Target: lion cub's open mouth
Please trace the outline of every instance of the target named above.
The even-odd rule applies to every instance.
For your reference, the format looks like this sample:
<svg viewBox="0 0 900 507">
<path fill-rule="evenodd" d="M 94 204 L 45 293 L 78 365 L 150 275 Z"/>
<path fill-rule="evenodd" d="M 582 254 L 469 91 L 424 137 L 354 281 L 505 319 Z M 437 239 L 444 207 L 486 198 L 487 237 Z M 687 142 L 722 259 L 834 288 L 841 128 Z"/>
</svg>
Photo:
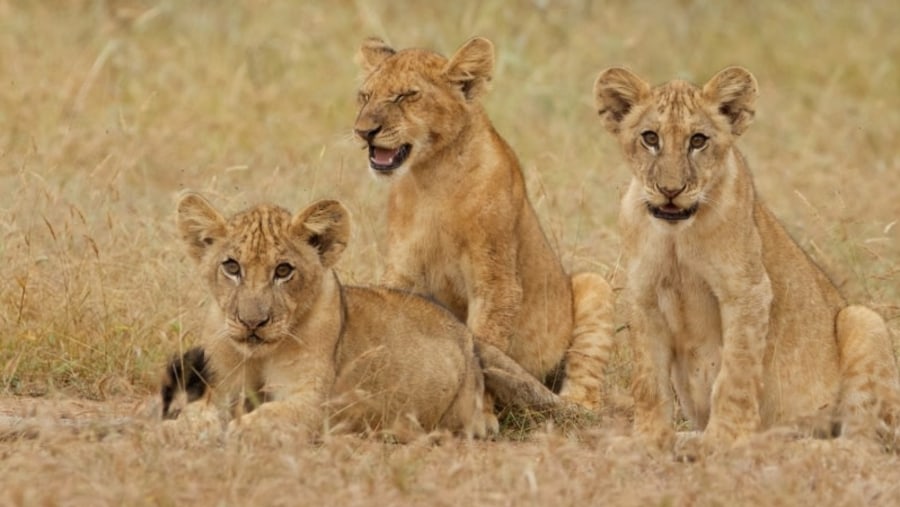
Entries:
<svg viewBox="0 0 900 507">
<path fill-rule="evenodd" d="M 411 149 L 411 144 L 404 144 L 396 148 L 384 148 L 369 144 L 369 156 L 370 166 L 373 170 L 385 172 L 391 171 L 401 166 L 406 161 Z"/>
<path fill-rule="evenodd" d="M 654 217 L 668 221 L 673 222 L 685 220 L 693 216 L 697 212 L 698 205 L 696 204 L 688 208 L 681 208 L 672 203 L 669 203 L 662 206 L 658 206 L 647 205 L 650 212 Z"/>
</svg>

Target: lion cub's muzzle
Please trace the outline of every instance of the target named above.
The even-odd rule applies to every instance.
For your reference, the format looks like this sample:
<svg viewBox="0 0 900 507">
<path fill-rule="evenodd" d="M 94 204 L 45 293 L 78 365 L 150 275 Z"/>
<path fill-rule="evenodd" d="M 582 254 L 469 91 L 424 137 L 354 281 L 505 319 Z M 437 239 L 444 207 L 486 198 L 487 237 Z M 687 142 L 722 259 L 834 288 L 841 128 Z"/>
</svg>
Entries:
<svg viewBox="0 0 900 507">
<path fill-rule="evenodd" d="M 251 319 L 238 317 L 238 320 L 243 328 L 241 333 L 233 335 L 233 340 L 240 344 L 248 346 L 259 346 L 274 342 L 275 340 L 267 336 L 269 327 L 271 321 L 270 317 L 263 317 Z"/>
<path fill-rule="evenodd" d="M 683 194 L 687 185 L 682 185 L 677 188 L 673 187 L 671 188 L 657 184 L 655 189 L 666 198 L 666 202 L 661 205 L 655 205 L 650 202 L 647 205 L 651 214 L 656 218 L 668 221 L 672 223 L 688 219 L 696 213 L 698 206 L 696 201 L 691 205 L 686 207 L 675 202 L 676 198 Z"/>
</svg>

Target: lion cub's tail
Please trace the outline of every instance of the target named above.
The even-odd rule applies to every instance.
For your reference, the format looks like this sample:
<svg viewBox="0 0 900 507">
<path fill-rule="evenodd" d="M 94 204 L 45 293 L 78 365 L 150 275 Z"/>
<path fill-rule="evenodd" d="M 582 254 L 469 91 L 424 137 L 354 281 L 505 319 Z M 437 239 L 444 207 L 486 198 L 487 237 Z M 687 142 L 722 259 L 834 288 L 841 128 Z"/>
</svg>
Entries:
<svg viewBox="0 0 900 507">
<path fill-rule="evenodd" d="M 573 293 L 573 315 L 574 325 L 572 341 L 565 358 L 566 372 L 560 395 L 564 398 L 596 412 L 601 404 L 605 368 L 611 356 L 615 338 L 614 319 L 614 298 L 611 286 L 601 275 L 589 272 L 574 274 L 571 279 Z"/>
<path fill-rule="evenodd" d="M 206 394 L 211 378 L 207 357 L 204 350 L 200 347 L 191 347 L 180 356 L 176 354 L 167 365 L 162 379 L 160 391 L 162 399 L 162 419 L 176 419 L 187 403 L 198 400 Z"/>
</svg>

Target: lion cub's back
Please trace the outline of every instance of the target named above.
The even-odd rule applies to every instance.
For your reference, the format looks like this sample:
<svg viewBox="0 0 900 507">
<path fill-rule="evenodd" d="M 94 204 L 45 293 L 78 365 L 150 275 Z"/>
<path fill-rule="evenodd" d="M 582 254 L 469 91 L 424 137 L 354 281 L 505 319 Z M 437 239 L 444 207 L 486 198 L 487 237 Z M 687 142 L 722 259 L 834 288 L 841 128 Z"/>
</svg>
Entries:
<svg viewBox="0 0 900 507">
<path fill-rule="evenodd" d="M 435 429 L 471 373 L 474 360 L 473 339 L 468 329 L 445 309 L 419 296 L 395 290 L 379 288 L 344 287 L 345 311 L 344 332 L 336 353 L 336 369 L 335 396 L 354 391 L 356 408 L 365 409 L 369 414 L 363 418 L 372 426 L 383 426 L 399 415 L 413 415 L 426 430 Z"/>
</svg>

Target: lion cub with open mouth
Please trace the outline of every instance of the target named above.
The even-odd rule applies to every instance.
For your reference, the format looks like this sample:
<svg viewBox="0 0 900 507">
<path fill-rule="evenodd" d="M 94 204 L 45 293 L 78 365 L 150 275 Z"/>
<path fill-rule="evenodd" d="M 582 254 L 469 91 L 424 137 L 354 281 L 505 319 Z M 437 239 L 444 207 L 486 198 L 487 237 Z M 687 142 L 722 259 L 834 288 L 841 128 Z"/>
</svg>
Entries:
<svg viewBox="0 0 900 507">
<path fill-rule="evenodd" d="M 634 352 L 635 429 L 663 449 L 672 447 L 673 385 L 683 413 L 702 434 L 700 451 L 714 449 L 764 427 L 806 419 L 843 422 L 843 432 L 864 432 L 896 425 L 900 401 L 897 370 L 888 329 L 881 317 L 867 307 L 847 305 L 834 285 L 800 248 L 756 195 L 750 171 L 735 142 L 754 118 L 757 81 L 747 70 L 733 66 L 718 73 L 701 88 L 677 79 L 654 88 L 625 68 L 612 68 L 602 72 L 594 84 L 595 103 L 606 128 L 617 136 L 634 176 L 621 204 L 620 223 L 627 266 L 626 296 L 631 313 L 629 321 Z"/>
<path fill-rule="evenodd" d="M 494 128 L 479 100 L 493 73 L 494 47 L 489 40 L 477 37 L 468 41 L 450 58 L 422 49 L 395 50 L 377 38 L 365 40 L 357 57 L 366 75 L 358 93 L 360 107 L 353 130 L 368 148 L 368 164 L 377 178 L 389 180 L 387 262 L 383 284 L 432 296 L 470 327 L 479 341 L 497 347 L 537 378 L 558 390 L 563 398 L 592 410 L 601 404 L 601 383 L 613 343 L 612 291 L 603 277 L 592 272 L 568 276 L 546 238 L 528 197 L 521 168 L 513 151 Z"/>
<path fill-rule="evenodd" d="M 302 428 L 314 434 L 327 425 L 337 425 L 351 431 L 385 431 L 400 437 L 440 429 L 478 437 L 486 435 L 488 410 L 483 407 L 484 380 L 470 331 L 447 311 L 418 296 L 390 289 L 342 286 L 332 269 L 350 237 L 350 219 L 346 208 L 336 201 L 318 201 L 295 215 L 277 206 L 260 205 L 226 219 L 201 196 L 189 193 L 178 204 L 177 226 L 214 297 L 201 349 L 193 349 L 169 365 L 163 387 L 164 416 L 177 416 L 177 409 L 171 405 L 180 388 L 190 401 L 207 395 L 213 407 L 230 410 L 240 418 L 231 427 L 262 430 L 279 425 Z"/>
</svg>

